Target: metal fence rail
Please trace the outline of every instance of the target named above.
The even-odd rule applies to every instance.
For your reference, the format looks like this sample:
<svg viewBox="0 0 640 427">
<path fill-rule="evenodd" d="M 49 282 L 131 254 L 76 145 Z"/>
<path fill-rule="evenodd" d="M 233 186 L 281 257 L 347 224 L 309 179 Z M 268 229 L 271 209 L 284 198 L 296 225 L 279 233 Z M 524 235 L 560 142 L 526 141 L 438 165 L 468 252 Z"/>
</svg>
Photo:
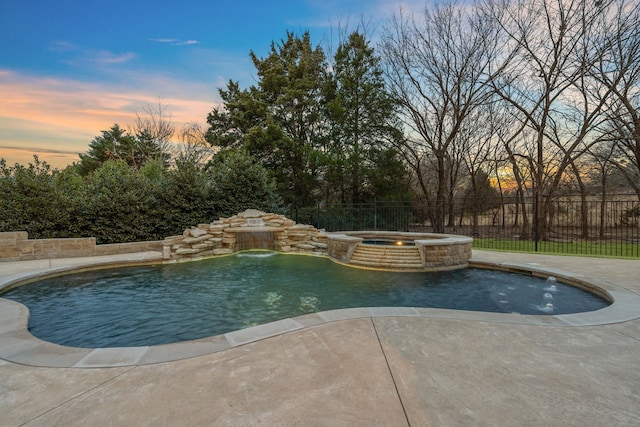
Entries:
<svg viewBox="0 0 640 427">
<path fill-rule="evenodd" d="M 536 224 L 535 217 L 536 207 L 534 199 L 517 200 L 513 199 L 458 199 L 444 207 L 440 207 L 444 213 L 446 233 L 470 236 L 474 238 L 474 247 L 479 248 L 514 251 L 534 251 L 555 253 L 640 258 L 640 204 L 637 199 L 617 197 L 603 201 L 596 198 L 582 200 L 578 197 L 564 197 L 545 202 L 540 224 Z M 433 232 L 433 207 L 423 201 L 413 203 L 383 202 L 299 209 L 295 216 L 298 222 L 313 224 L 328 231 L 381 230 Z"/>
</svg>

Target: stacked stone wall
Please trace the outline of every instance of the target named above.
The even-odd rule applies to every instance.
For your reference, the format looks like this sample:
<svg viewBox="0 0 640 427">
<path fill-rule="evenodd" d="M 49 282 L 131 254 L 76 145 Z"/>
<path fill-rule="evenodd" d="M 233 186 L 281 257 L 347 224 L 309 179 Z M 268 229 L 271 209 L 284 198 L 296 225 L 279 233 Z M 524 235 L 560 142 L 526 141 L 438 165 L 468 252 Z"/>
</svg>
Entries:
<svg viewBox="0 0 640 427">
<path fill-rule="evenodd" d="M 437 267 L 449 267 L 461 265 L 466 266 L 472 255 L 472 243 L 461 243 L 459 244 L 439 245 L 423 246 L 422 249 L 424 252 L 424 264 L 426 268 Z"/>
</svg>

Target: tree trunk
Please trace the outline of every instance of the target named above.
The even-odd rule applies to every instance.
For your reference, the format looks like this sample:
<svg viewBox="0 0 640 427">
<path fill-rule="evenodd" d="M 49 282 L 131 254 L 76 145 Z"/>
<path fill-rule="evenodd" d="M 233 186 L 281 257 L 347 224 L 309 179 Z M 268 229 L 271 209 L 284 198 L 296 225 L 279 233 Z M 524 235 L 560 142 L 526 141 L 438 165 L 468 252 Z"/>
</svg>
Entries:
<svg viewBox="0 0 640 427">
<path fill-rule="evenodd" d="M 445 159 L 442 153 L 436 153 L 437 157 L 437 165 L 438 187 L 436 197 L 434 216 L 435 223 L 433 225 L 435 233 L 444 233 L 445 231 L 444 213 L 446 192 L 446 180 Z"/>
<path fill-rule="evenodd" d="M 580 207 L 580 211 L 581 237 L 584 239 L 588 239 L 590 234 L 589 227 L 588 218 L 587 191 L 584 184 L 579 171 L 574 161 L 571 159 L 571 166 L 577 181 L 580 193 L 581 204 Z"/>
</svg>

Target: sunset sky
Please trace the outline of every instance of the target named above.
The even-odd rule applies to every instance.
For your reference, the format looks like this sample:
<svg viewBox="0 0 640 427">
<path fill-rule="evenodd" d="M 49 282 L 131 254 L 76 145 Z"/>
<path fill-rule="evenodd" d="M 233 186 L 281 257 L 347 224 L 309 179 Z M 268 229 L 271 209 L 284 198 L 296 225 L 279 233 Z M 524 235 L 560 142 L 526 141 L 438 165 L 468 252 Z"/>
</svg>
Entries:
<svg viewBox="0 0 640 427">
<path fill-rule="evenodd" d="M 116 123 L 124 127 L 130 125 L 146 106 L 162 103 L 173 124 L 179 127 L 186 122 L 206 123 L 206 115 L 219 100 L 217 90 L 230 79 L 239 81 L 243 88 L 254 83 L 254 68 L 249 58 L 251 49 L 259 56 L 266 55 L 272 41 L 280 41 L 288 30 L 299 34 L 309 29 L 314 44 L 323 44 L 331 38 L 337 25 L 354 25 L 363 19 L 380 28 L 391 14 L 400 10 L 419 10 L 425 5 L 423 0 L 304 0 L 300 1 L 250 0 L 221 1 L 113 0 L 3 0 L 0 4 L 0 155 L 10 164 L 30 162 L 35 154 L 55 167 L 63 167 L 78 159 L 78 153 L 85 152 L 93 138 Z"/>
</svg>

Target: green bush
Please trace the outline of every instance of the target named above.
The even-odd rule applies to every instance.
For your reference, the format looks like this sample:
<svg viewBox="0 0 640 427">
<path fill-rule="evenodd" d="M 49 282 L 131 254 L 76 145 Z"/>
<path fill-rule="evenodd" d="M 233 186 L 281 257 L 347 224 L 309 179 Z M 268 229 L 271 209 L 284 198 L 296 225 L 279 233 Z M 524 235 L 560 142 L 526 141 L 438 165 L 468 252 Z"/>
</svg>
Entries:
<svg viewBox="0 0 640 427">
<path fill-rule="evenodd" d="M 183 161 L 168 169 L 161 160 L 149 160 L 140 168 L 132 167 L 122 160 L 107 160 L 85 177 L 79 174 L 77 164 L 62 170 L 55 170 L 37 158 L 26 167 L 19 165 L 10 167 L 0 158 L 0 231 L 27 231 L 32 239 L 48 238 L 95 237 L 99 244 L 155 240 L 182 233 L 184 229 L 197 224 L 210 222 L 222 216 L 229 216 L 249 208 L 278 212 L 282 210 L 282 203 L 273 180 L 265 168 L 253 161 L 246 153 L 230 151 L 220 155 L 205 168 L 196 162 Z"/>
<path fill-rule="evenodd" d="M 275 181 L 266 169 L 245 152 L 241 150 L 229 150 L 217 155 L 210 165 L 210 175 L 212 187 L 212 199 L 216 211 L 221 216 L 229 216 L 250 208 L 271 212 L 282 212 L 282 200 L 278 194 Z"/>
<path fill-rule="evenodd" d="M 81 178 L 72 171 L 63 171 L 53 170 L 46 162 L 42 162 L 34 155 L 34 162 L 25 167 L 21 165 L 7 166 L 5 159 L 0 159 L 0 231 L 28 231 L 30 238 L 75 237 L 81 233 L 75 225 L 78 207 L 81 203 L 82 193 Z"/>
</svg>

